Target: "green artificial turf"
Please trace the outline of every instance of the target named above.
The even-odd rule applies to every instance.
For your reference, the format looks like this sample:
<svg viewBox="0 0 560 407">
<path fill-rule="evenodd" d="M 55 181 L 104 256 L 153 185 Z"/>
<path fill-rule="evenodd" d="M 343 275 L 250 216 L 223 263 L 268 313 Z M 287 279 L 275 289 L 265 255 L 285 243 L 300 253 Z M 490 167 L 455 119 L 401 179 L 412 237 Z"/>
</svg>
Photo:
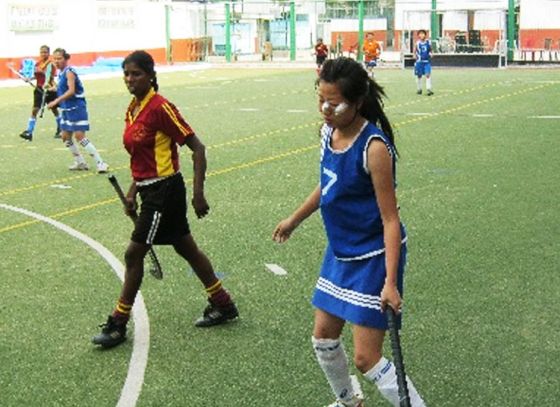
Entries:
<svg viewBox="0 0 560 407">
<path fill-rule="evenodd" d="M 555 406 L 560 398 L 560 354 L 559 245 L 560 119 L 533 117 L 560 115 L 558 70 L 481 70 L 435 70 L 433 97 L 417 96 L 411 71 L 377 70 L 376 77 L 387 91 L 386 111 L 395 127 L 400 158 L 398 165 L 400 214 L 409 231 L 409 257 L 405 285 L 405 310 L 402 339 L 407 370 L 429 406 Z M 209 165 L 206 190 L 212 213 L 204 220 L 189 217 L 194 237 L 210 258 L 239 305 L 241 316 L 239 322 L 205 331 L 192 326 L 206 304 L 203 289 L 194 275 L 169 247 L 156 247 L 166 277 L 160 283 L 146 275 L 142 290 L 150 321 L 149 359 L 138 406 L 322 406 L 332 401 L 329 387 L 315 360 L 310 342 L 313 314 L 310 299 L 321 262 L 325 239 L 319 215 L 313 216 L 281 247 L 270 240 L 275 224 L 297 207 L 318 182 L 318 130 L 320 122 L 314 88 L 315 70 L 212 69 L 203 71 L 159 74 L 160 92 L 176 104 L 208 148 Z M 50 226 L 0 208 L 0 406 L 114 406 L 118 400 L 128 369 L 134 339 L 111 351 L 96 350 L 89 342 L 116 302 L 121 283 L 108 265 L 85 244 Z M 104 174 L 68 172 L 71 156 L 53 136 L 55 123 L 48 111 L 38 124 L 32 144 L 17 138 L 27 123 L 32 93 L 28 87 L 0 89 L 0 202 L 34 211 L 64 223 L 100 242 L 122 260 L 132 227 Z M 124 112 L 130 99 L 120 78 L 85 81 L 92 130 L 89 135 L 124 186 L 129 182 L 128 158 L 121 141 Z M 362 382 L 368 406 L 385 405 L 373 385 Z M 289 272 L 280 278 L 266 270 L 265 263 L 277 263 Z M 190 153 L 182 151 L 182 167 L 187 180 L 191 177 Z M 344 333 L 348 352 L 353 353 L 349 329 Z"/>
</svg>

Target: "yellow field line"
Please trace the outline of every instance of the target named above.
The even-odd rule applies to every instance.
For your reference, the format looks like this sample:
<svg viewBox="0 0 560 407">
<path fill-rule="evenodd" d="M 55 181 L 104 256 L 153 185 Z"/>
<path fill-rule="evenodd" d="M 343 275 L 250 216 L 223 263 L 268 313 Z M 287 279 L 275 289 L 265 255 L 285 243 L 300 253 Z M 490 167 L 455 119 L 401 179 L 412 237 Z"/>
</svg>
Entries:
<svg viewBox="0 0 560 407">
<path fill-rule="evenodd" d="M 96 175 L 95 171 L 90 173 L 87 173 L 61 178 L 54 180 L 31 185 L 26 187 L 17 188 L 1 192 L 0 193 L 0 197 L 8 195 L 12 195 L 18 193 L 49 186 L 55 184 L 61 184 L 66 182 L 94 176 Z M 121 166 L 119 167 L 111 168 L 111 170 L 119 170 L 129 168 L 128 166 Z"/>
<path fill-rule="evenodd" d="M 48 217 L 56 219 L 61 217 L 78 213 L 101 206 L 118 201 L 120 198 L 113 198 L 101 201 L 100 201 L 87 205 L 61 212 L 50 215 Z M 25 227 L 31 225 L 36 224 L 42 222 L 39 220 L 30 220 L 1 228 L 0 229 L 0 233 L 6 232 Z"/>
<path fill-rule="evenodd" d="M 417 122 L 442 115 L 452 113 L 485 103 L 496 101 L 509 97 L 517 96 L 522 94 L 541 89 L 552 85 L 550 84 L 542 84 L 536 86 L 502 95 L 465 104 L 439 112 L 429 114 L 394 124 L 395 128 L 408 124 Z M 206 175 L 209 177 L 220 175 L 243 169 L 252 167 L 298 154 L 317 148 L 319 144 L 314 144 L 271 156 L 244 163 L 234 166 L 225 168 L 220 170 L 211 171 Z M 50 216 L 53 218 L 57 218 L 68 215 L 77 213 L 100 206 L 115 202 L 118 198 L 113 198 L 102 201 L 63 212 L 57 213 Z M 0 229 L 0 233 L 2 233 L 16 229 L 22 228 L 38 222 L 39 221 L 28 221 L 5 227 Z M 84 176 L 77 176 L 79 178 Z"/>
<path fill-rule="evenodd" d="M 300 130 L 314 126 L 318 126 L 323 122 L 319 120 L 300 125 L 293 126 L 288 128 L 278 129 L 225 142 L 207 146 L 208 149 L 214 149 L 226 147 L 282 133 Z M 95 172 L 52 180 L 54 181 L 44 182 L 24 187 L 0 192 L 0 197 L 49 186 L 53 184 L 57 184 L 88 177 L 95 176 Z M 503 82 L 492 83 L 474 87 L 443 95 L 432 97 L 432 100 L 438 98 L 445 98 L 456 95 L 468 93 L 487 88 L 495 87 L 511 81 L 501 81 Z M 402 107 L 422 102 L 424 99 L 416 99 L 416 100 L 395 105 L 389 106 L 386 109 Z M 412 119 L 394 125 L 395 128 L 405 124 L 416 122 L 425 119 L 425 117 Z M 114 167 L 113 170 L 118 170 L 127 169 L 129 165 Z M 432 115 L 437 115 L 441 113 L 429 114 Z"/>
</svg>

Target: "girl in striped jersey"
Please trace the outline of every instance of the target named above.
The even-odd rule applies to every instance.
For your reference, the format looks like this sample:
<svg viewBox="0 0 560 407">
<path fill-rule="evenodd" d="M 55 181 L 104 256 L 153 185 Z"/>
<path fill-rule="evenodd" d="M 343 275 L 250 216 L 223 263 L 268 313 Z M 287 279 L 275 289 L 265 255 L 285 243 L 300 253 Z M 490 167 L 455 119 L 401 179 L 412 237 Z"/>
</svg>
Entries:
<svg viewBox="0 0 560 407">
<path fill-rule="evenodd" d="M 68 65 L 70 56 L 63 48 L 57 48 L 53 54 L 55 65 L 59 71 L 57 90 L 57 98 L 46 106 L 50 109 L 54 109 L 59 107 L 61 111 L 61 121 L 60 125 L 62 132 L 62 140 L 73 155 L 75 162 L 68 168 L 71 170 L 88 170 L 89 168 L 78 148 L 73 141 L 73 136 L 79 143 L 95 160 L 98 173 L 106 173 L 108 170 L 108 166 L 103 160 L 95 147 L 86 136 L 85 132 L 89 130 L 89 125 L 87 107 L 83 85 L 74 68 Z"/>
<path fill-rule="evenodd" d="M 399 406 L 398 389 L 394 365 L 382 356 L 383 343 L 388 324 L 382 309 L 389 305 L 399 314 L 402 302 L 403 276 L 406 259 L 406 232 L 399 218 L 395 190 L 396 149 L 391 126 L 382 108 L 383 90 L 357 61 L 344 57 L 325 62 L 318 81 L 319 108 L 325 122 L 321 129 L 322 142 L 320 183 L 298 209 L 289 217 L 278 224 L 272 238 L 279 243 L 286 241 L 299 224 L 317 210 L 321 209 L 328 242 L 320 275 L 312 301 L 316 309 L 312 341 L 317 358 L 337 399 L 331 406 L 363 406 L 352 385 L 346 355 L 340 337 L 346 321 L 353 323 L 354 363 L 367 380 L 376 384 L 382 395 L 394 406 Z M 408 385 L 413 407 L 425 406 L 409 378 Z"/>
<path fill-rule="evenodd" d="M 93 343 L 108 348 L 122 343 L 126 338 L 126 327 L 135 298 L 140 288 L 144 272 L 143 260 L 151 245 L 172 245 L 174 249 L 191 267 L 204 286 L 209 302 L 201 317 L 194 324 L 198 327 L 208 327 L 225 323 L 238 317 L 238 311 L 228 292 L 223 288 L 208 258 L 198 247 L 191 233 L 187 219 L 187 205 L 185 183 L 180 171 L 178 147 L 185 145 L 192 151 L 193 167 L 193 191 L 192 204 L 198 219 L 208 215 L 209 207 L 204 194 L 204 186 L 206 167 L 205 147 L 172 103 L 159 94 L 153 57 L 144 51 L 136 51 L 125 58 L 123 65 L 125 85 L 134 97 L 127 110 L 123 140 L 125 148 L 130 155 L 130 163 L 133 181 L 127 195 L 129 215 L 137 210 L 136 197 L 140 195 L 142 204 L 125 256 L 126 269 L 124 283 L 116 307 L 104 325 L 101 333 L 93 338 Z"/>
</svg>

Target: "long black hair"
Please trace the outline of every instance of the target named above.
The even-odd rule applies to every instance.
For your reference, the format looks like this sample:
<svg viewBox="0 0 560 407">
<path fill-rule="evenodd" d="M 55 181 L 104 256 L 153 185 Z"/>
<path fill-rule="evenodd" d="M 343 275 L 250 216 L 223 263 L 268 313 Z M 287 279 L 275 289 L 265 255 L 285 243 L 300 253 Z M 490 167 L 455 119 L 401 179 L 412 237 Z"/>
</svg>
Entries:
<svg viewBox="0 0 560 407">
<path fill-rule="evenodd" d="M 382 87 L 369 77 L 367 72 L 361 64 L 350 58 L 344 57 L 340 57 L 335 59 L 326 61 L 323 65 L 318 80 L 337 85 L 343 97 L 351 103 L 355 103 L 362 102 L 359 114 L 370 122 L 378 126 L 390 140 L 393 145 L 395 145 L 394 135 L 392 127 L 386 115 L 383 110 L 384 105 L 383 100 L 386 95 Z"/>
<path fill-rule="evenodd" d="M 122 68 L 124 69 L 125 65 L 129 63 L 134 63 L 143 71 L 151 77 L 151 84 L 154 90 L 157 92 L 159 88 L 155 68 L 155 63 L 153 58 L 150 54 L 145 51 L 141 50 L 137 50 L 128 55 L 124 60 L 122 64 Z"/>
</svg>

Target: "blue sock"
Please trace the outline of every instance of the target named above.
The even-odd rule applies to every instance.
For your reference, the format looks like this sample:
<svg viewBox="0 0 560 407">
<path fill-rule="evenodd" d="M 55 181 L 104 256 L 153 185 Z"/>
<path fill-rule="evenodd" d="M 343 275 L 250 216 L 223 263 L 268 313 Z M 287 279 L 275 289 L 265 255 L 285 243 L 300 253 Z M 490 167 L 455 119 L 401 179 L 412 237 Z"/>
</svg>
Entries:
<svg viewBox="0 0 560 407">
<path fill-rule="evenodd" d="M 57 128 L 57 133 L 61 132 L 60 131 L 61 116 L 60 115 L 55 117 Z"/>
<path fill-rule="evenodd" d="M 30 117 L 28 121 L 28 126 L 26 131 L 30 133 L 32 133 L 34 129 L 36 121 L 36 119 L 31 117 Z"/>
</svg>

